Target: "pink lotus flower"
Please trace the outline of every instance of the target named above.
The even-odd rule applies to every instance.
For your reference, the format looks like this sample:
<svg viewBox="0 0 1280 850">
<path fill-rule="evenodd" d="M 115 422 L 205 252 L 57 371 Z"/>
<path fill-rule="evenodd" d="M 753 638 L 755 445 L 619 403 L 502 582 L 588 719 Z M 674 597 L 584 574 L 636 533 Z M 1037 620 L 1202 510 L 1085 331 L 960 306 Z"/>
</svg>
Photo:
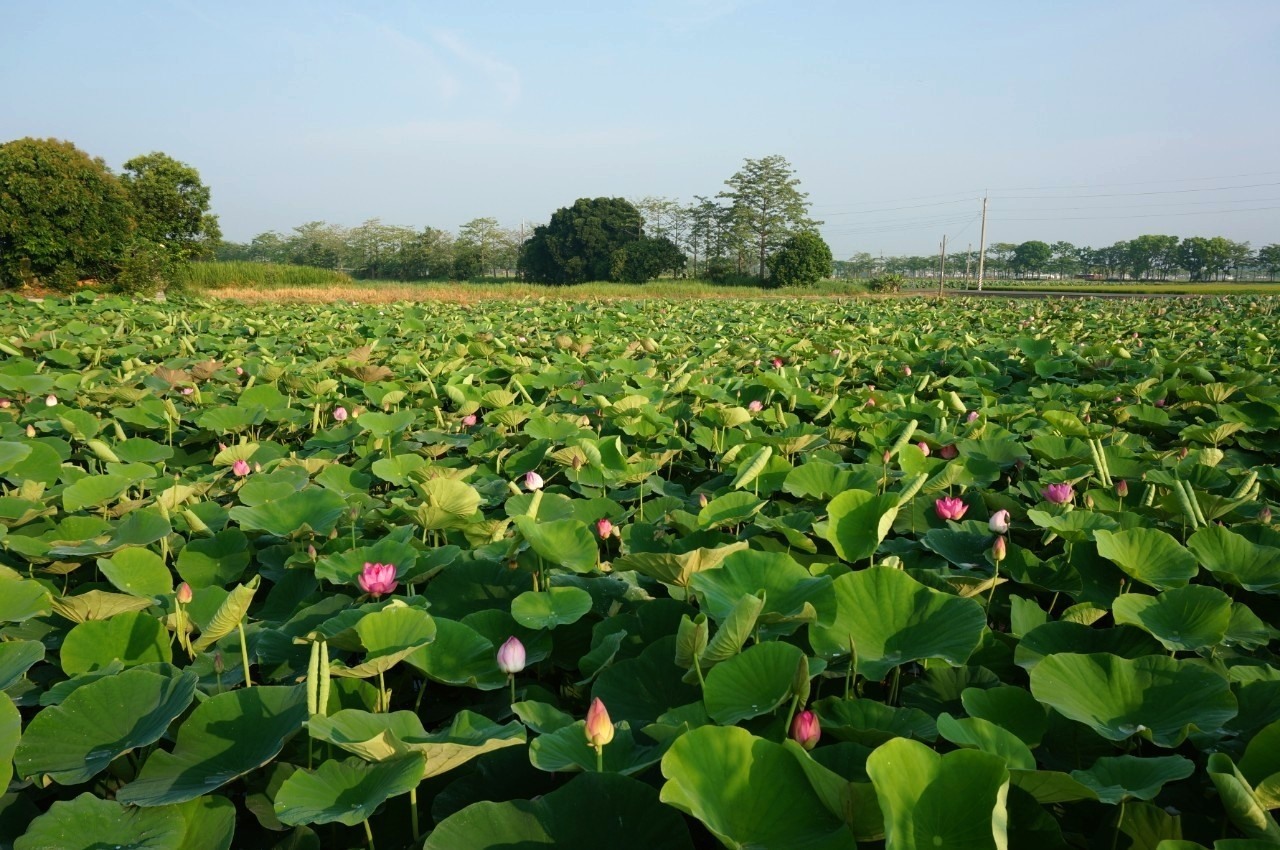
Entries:
<svg viewBox="0 0 1280 850">
<path fill-rule="evenodd" d="M 997 536 L 993 542 L 991 552 L 993 560 L 998 563 L 1005 559 L 1007 555 L 1007 545 L 1005 537 L 1001 536 Z"/>
<path fill-rule="evenodd" d="M 181 390 L 181 394 L 184 396 L 191 396 L 194 392 L 194 387 L 183 387 Z"/>
<path fill-rule="evenodd" d="M 370 563 L 366 562 L 358 578 L 358 583 L 362 590 L 376 598 L 394 591 L 398 584 L 396 578 L 397 570 L 393 564 Z"/>
<path fill-rule="evenodd" d="M 585 736 L 589 744 L 598 750 L 613 740 L 615 729 L 605 706 L 598 697 L 593 699 L 586 716 Z"/>
<path fill-rule="evenodd" d="M 774 368 L 780 368 L 783 366 L 783 362 L 780 358 L 774 357 L 771 362 Z"/>
<path fill-rule="evenodd" d="M 345 407 L 339 406 L 333 410 L 333 419 L 337 422 L 341 423 L 348 419 L 349 414 Z"/>
<path fill-rule="evenodd" d="M 993 533 L 1000 534 L 1004 534 L 1008 533 L 1010 526 L 1010 511 L 1002 509 L 992 514 L 989 520 L 989 528 Z"/>
<path fill-rule="evenodd" d="M 708 499 L 706 493 L 699 493 L 698 499 L 699 503 L 699 506 L 704 508 L 708 503 Z"/>
<path fill-rule="evenodd" d="M 938 452 L 940 458 L 948 460 L 953 459 L 958 456 L 958 450 L 956 446 L 952 444 L 941 446 Z"/>
<path fill-rule="evenodd" d="M 971 423 L 979 418 L 979 412 L 975 410 L 976 411 L 970 411 L 967 416 L 966 419 L 967 422 Z"/>
<path fill-rule="evenodd" d="M 1269 525 L 1272 520 L 1272 512 L 1269 506 L 1264 506 L 1257 515 L 1259 522 L 1265 525 Z"/>
<path fill-rule="evenodd" d="M 1123 498 L 1127 497 L 1129 492 L 1129 487 L 1125 479 L 1118 479 L 1114 485 L 1115 491 L 1118 497 Z"/>
<path fill-rule="evenodd" d="M 874 398 L 868 398 L 865 403 L 865 406 L 872 407 L 876 406 L 876 402 Z"/>
<path fill-rule="evenodd" d="M 967 511 L 968 507 L 959 497 L 945 497 L 935 500 L 935 509 L 937 514 L 941 519 L 948 520 L 960 520 Z"/>
<path fill-rule="evenodd" d="M 762 410 L 763 406 L 762 402 L 759 400 L 752 400 L 748 405 L 748 410 L 752 412 L 758 412 Z"/>
<path fill-rule="evenodd" d="M 243 459 L 237 459 L 232 466 L 232 473 L 237 477 L 246 477 L 250 472 L 250 467 L 247 461 Z"/>
<path fill-rule="evenodd" d="M 511 636 L 498 649 L 496 658 L 499 669 L 504 673 L 510 676 L 522 672 L 526 665 L 527 658 L 525 647 L 517 637 Z"/>
<path fill-rule="evenodd" d="M 183 582 L 176 588 L 176 601 L 182 605 L 190 604 L 193 598 L 193 590 L 187 582 Z"/>
<path fill-rule="evenodd" d="M 477 422 L 477 417 L 473 414 L 468 414 L 461 419 L 463 426 L 469 428 L 475 426 Z"/>
<path fill-rule="evenodd" d="M 904 376 L 910 377 L 912 374 L 912 368 L 908 365 L 903 365 L 903 372 Z"/>
<path fill-rule="evenodd" d="M 235 366 L 235 371 L 238 376 L 242 376 L 244 373 L 243 367 L 238 366 L 236 368 Z"/>
<path fill-rule="evenodd" d="M 11 405 L 10 399 L 6 398 L 0 398 L 0 409 L 8 409 Z"/>
<path fill-rule="evenodd" d="M 1154 406 L 1158 408 L 1162 408 L 1166 406 L 1166 399 L 1162 398 L 1155 401 Z"/>
<path fill-rule="evenodd" d="M 819 741 L 821 736 L 820 722 L 816 714 L 806 709 L 795 716 L 791 725 L 790 737 L 807 751 L 813 749 Z"/>
<path fill-rule="evenodd" d="M 544 480 L 536 471 L 530 471 L 526 473 L 524 480 L 525 486 L 529 491 L 536 491 L 541 489 L 544 485 Z"/>
<path fill-rule="evenodd" d="M 600 518 L 596 524 L 596 529 L 598 534 L 601 539 L 607 538 L 613 534 L 614 528 L 611 522 L 608 518 Z"/>
<path fill-rule="evenodd" d="M 1115 396 L 1113 400 L 1113 403 L 1118 404 L 1122 403 L 1122 397 L 1120 396 Z"/>
<path fill-rule="evenodd" d="M 50 407 L 58 405 L 58 400 L 55 394 L 50 394 L 46 397 L 45 402 L 46 406 Z"/>
<path fill-rule="evenodd" d="M 925 441 L 921 441 L 916 444 L 918 449 L 922 452 L 925 457 L 927 457 L 932 453 L 929 446 Z"/>
<path fill-rule="evenodd" d="M 1068 483 L 1056 483 L 1047 485 L 1041 492 L 1042 497 L 1046 500 L 1054 504 L 1065 504 L 1071 502 L 1074 495 L 1074 491 L 1072 485 Z"/>
</svg>

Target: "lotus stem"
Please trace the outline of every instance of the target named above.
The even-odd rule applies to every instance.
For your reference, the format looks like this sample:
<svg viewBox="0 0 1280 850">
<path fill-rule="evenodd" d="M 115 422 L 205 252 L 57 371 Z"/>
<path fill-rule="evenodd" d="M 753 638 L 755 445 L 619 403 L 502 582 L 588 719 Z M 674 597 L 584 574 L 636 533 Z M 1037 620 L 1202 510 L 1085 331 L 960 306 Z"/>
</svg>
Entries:
<svg viewBox="0 0 1280 850">
<path fill-rule="evenodd" d="M 603 773 L 603 747 L 599 745 L 595 746 L 596 758 L 596 772 Z"/>
<path fill-rule="evenodd" d="M 420 839 L 420 831 L 416 787 L 409 790 L 409 796 L 411 827 L 412 840 L 416 844 Z"/>
<path fill-rule="evenodd" d="M 511 702 L 513 706 L 516 701 L 516 686 L 514 674 L 509 674 L 508 677 L 509 681 Z"/>
<path fill-rule="evenodd" d="M 239 637 L 243 669 L 244 673 L 245 687 L 252 687 L 252 683 L 250 673 L 250 669 L 249 657 L 246 638 L 242 621 L 237 626 Z"/>
<path fill-rule="evenodd" d="M 367 818 L 362 821 L 362 823 L 367 841 L 368 850 L 375 850 L 374 841 L 370 825 Z"/>
<path fill-rule="evenodd" d="M 783 740 L 785 741 L 793 720 L 800 698 L 800 694 L 795 694 L 790 704 L 783 730 Z"/>
</svg>

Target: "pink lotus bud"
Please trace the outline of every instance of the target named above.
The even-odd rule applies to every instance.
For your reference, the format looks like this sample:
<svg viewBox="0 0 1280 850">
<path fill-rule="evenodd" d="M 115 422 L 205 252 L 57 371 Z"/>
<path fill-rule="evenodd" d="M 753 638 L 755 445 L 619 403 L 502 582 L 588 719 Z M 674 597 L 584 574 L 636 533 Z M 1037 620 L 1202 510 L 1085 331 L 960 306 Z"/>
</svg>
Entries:
<svg viewBox="0 0 1280 850">
<path fill-rule="evenodd" d="M 477 422 L 477 417 L 473 414 L 468 414 L 461 419 L 463 426 L 469 428 L 475 426 Z"/>
<path fill-rule="evenodd" d="M 920 441 L 915 446 L 922 452 L 925 457 L 927 457 L 931 454 L 931 450 L 928 444 L 924 441 Z"/>
<path fill-rule="evenodd" d="M 958 448 L 953 444 L 949 444 L 947 445 L 941 446 L 938 452 L 940 458 L 948 460 L 956 458 L 958 455 Z"/>
<path fill-rule="evenodd" d="M 1115 396 L 1113 400 L 1113 403 L 1118 404 L 1122 403 L 1122 397 L 1120 396 Z"/>
<path fill-rule="evenodd" d="M 935 509 L 938 516 L 945 520 L 960 520 L 967 511 L 968 507 L 959 497 L 946 497 L 935 500 Z"/>
<path fill-rule="evenodd" d="M 246 477 L 250 472 L 250 467 L 247 461 L 243 459 L 237 459 L 232 466 L 232 472 L 237 477 Z"/>
<path fill-rule="evenodd" d="M 525 486 L 529 491 L 536 491 L 541 489 L 544 485 L 544 480 L 536 471 L 530 471 L 526 473 L 524 480 Z"/>
<path fill-rule="evenodd" d="M 699 493 L 698 501 L 700 507 L 706 507 L 708 500 L 706 493 Z"/>
<path fill-rule="evenodd" d="M 318 554 L 316 549 L 313 544 L 309 544 L 307 551 L 308 557 L 313 561 L 317 560 Z"/>
<path fill-rule="evenodd" d="M 522 344 L 527 343 L 528 339 L 524 336 L 522 335 L 517 337 L 517 342 L 518 342 Z"/>
<path fill-rule="evenodd" d="M 6 398 L 0 398 L 0 409 L 6 409 L 10 408 L 11 404 L 10 399 Z"/>
<path fill-rule="evenodd" d="M 807 751 L 812 750 L 820 740 L 821 734 L 820 722 L 816 714 L 808 710 L 797 713 L 792 722 L 789 736 Z"/>
<path fill-rule="evenodd" d="M 183 387 L 181 390 L 181 395 L 186 396 L 191 396 L 194 392 L 194 387 Z"/>
<path fill-rule="evenodd" d="M 966 419 L 967 422 L 971 423 L 979 418 L 979 412 L 975 410 L 976 411 L 970 411 L 967 416 Z"/>
<path fill-rule="evenodd" d="M 602 518 L 597 521 L 596 526 L 597 532 L 600 538 L 603 539 L 607 538 L 613 534 L 614 528 L 611 522 L 608 518 Z"/>
<path fill-rule="evenodd" d="M 335 421 L 340 423 L 346 421 L 349 415 L 345 407 L 339 406 L 334 409 L 332 416 Z"/>
<path fill-rule="evenodd" d="M 193 590 L 187 582 L 181 582 L 176 590 L 176 601 L 181 605 L 189 605 L 193 598 Z"/>
<path fill-rule="evenodd" d="M 872 407 L 876 406 L 876 402 L 874 398 L 868 398 L 865 403 L 865 406 Z"/>
<path fill-rule="evenodd" d="M 1167 401 L 1163 398 L 1155 400 L 1154 406 L 1158 408 L 1162 408 L 1166 406 Z"/>
<path fill-rule="evenodd" d="M 366 562 L 358 578 L 358 583 L 362 590 L 376 598 L 394 591 L 398 584 L 396 577 L 397 571 L 395 566 L 391 564 L 370 563 Z"/>
<path fill-rule="evenodd" d="M 26 436 L 29 438 L 34 438 L 36 435 L 36 430 L 33 425 L 29 424 L 26 429 Z"/>
<path fill-rule="evenodd" d="M 45 402 L 46 406 L 51 407 L 58 405 L 58 400 L 55 394 L 50 394 L 46 397 Z"/>
<path fill-rule="evenodd" d="M 1010 511 L 1002 509 L 992 514 L 989 520 L 989 528 L 993 533 L 1000 534 L 1004 534 L 1008 533 L 1010 526 Z"/>
<path fill-rule="evenodd" d="M 759 400 L 752 400 L 748 405 L 748 410 L 754 412 L 759 412 L 763 407 L 763 403 Z"/>
<path fill-rule="evenodd" d="M 1126 480 L 1120 479 L 1115 482 L 1114 486 L 1116 494 L 1121 498 L 1127 497 L 1129 492 L 1129 487 Z"/>
<path fill-rule="evenodd" d="M 904 376 L 910 377 L 912 374 L 912 368 L 908 365 L 903 365 L 903 372 Z"/>
<path fill-rule="evenodd" d="M 226 451 L 227 447 L 225 443 L 218 442 L 217 447 L 218 445 L 218 451 L 221 452 Z"/>
<path fill-rule="evenodd" d="M 832 350 L 832 355 L 836 357 L 841 357 L 843 353 L 841 349 L 837 348 Z"/>
<path fill-rule="evenodd" d="M 215 672 L 220 677 L 225 670 L 225 665 L 222 653 L 221 651 L 215 651 L 214 655 L 213 664 Z"/>
<path fill-rule="evenodd" d="M 991 552 L 993 560 L 998 563 L 1005 559 L 1007 552 L 1007 545 L 1005 537 L 1001 536 L 997 536 L 993 542 Z"/>
<path fill-rule="evenodd" d="M 771 362 L 774 368 L 780 368 L 783 366 L 783 362 L 780 358 L 774 357 Z"/>
<path fill-rule="evenodd" d="M 244 373 L 243 367 L 238 366 L 236 368 L 235 366 L 235 371 L 238 376 L 242 376 Z"/>
<path fill-rule="evenodd" d="M 1180 450 L 1178 456 L 1180 460 L 1184 459 L 1188 456 L 1189 452 L 1189 447 L 1183 446 Z"/>
<path fill-rule="evenodd" d="M 1047 486 L 1041 491 L 1042 497 L 1049 502 L 1056 504 L 1065 504 L 1071 502 L 1074 496 L 1074 490 L 1071 484 L 1067 483 L 1055 483 Z"/>
<path fill-rule="evenodd" d="M 598 749 L 610 743 L 613 739 L 615 730 L 605 706 L 599 698 L 594 698 L 587 712 L 586 719 L 585 735 L 589 744 Z"/>
<path fill-rule="evenodd" d="M 498 649 L 496 658 L 499 669 L 504 673 L 511 675 L 519 673 L 525 668 L 527 659 L 525 647 L 517 637 L 511 636 Z"/>
<path fill-rule="evenodd" d="M 1272 520 L 1272 512 L 1269 506 L 1264 506 L 1257 515 L 1259 522 L 1266 525 L 1270 524 Z"/>
</svg>

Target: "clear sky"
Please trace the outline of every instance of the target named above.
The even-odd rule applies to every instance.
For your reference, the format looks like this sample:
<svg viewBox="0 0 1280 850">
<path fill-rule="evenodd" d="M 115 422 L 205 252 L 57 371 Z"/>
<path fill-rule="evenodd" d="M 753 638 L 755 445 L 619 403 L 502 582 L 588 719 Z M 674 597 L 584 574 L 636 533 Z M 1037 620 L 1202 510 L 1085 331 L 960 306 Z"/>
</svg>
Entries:
<svg viewBox="0 0 1280 850">
<path fill-rule="evenodd" d="M 1064 240 L 1096 247 L 1143 233 L 1221 235 L 1259 245 L 1280 241 L 1280 0 L 1021 0 L 957 2 L 674 0 L 623 2 L 267 2 L 0 0 L 0 141 L 27 136 L 66 138 L 117 168 L 129 157 L 158 149 L 199 168 L 230 240 L 319 219 L 353 226 L 375 216 L 388 223 L 453 229 L 472 218 L 491 215 L 507 226 L 540 221 L 580 196 L 713 196 L 744 159 L 781 153 L 793 164 L 838 259 L 853 252 L 929 253 L 945 232 L 957 247 L 978 239 L 977 211 L 984 188 L 992 194 L 987 241 Z"/>
</svg>

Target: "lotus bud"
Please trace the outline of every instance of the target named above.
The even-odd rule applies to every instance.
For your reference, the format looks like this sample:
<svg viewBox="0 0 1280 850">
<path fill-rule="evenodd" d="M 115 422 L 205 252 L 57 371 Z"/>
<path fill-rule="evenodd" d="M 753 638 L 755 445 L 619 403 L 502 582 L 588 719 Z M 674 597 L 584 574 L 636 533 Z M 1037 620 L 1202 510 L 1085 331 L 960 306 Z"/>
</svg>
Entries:
<svg viewBox="0 0 1280 850">
<path fill-rule="evenodd" d="M 968 507 L 959 497 L 945 497 L 935 500 L 935 509 L 937 514 L 941 519 L 948 520 L 960 520 L 967 511 Z"/>
<path fill-rule="evenodd" d="M 213 664 L 215 672 L 220 677 L 225 670 L 224 660 L 221 651 L 215 651 L 213 660 Z"/>
<path fill-rule="evenodd" d="M 255 461 L 253 465 L 253 471 L 256 473 L 261 473 L 262 467 L 260 463 Z"/>
<path fill-rule="evenodd" d="M 7 398 L 0 398 L 0 409 L 7 409 L 11 407 L 11 400 Z"/>
<path fill-rule="evenodd" d="M 876 400 L 873 398 L 868 398 L 865 403 L 865 406 L 870 407 L 876 407 Z"/>
<path fill-rule="evenodd" d="M 1115 491 L 1118 497 L 1123 498 L 1127 497 L 1129 492 L 1129 487 L 1125 479 L 1121 479 L 1116 481 L 1114 485 Z"/>
<path fill-rule="evenodd" d="M 1120 396 L 1115 396 L 1113 399 L 1113 403 L 1118 404 L 1122 403 L 1122 397 Z"/>
<path fill-rule="evenodd" d="M 496 658 L 499 669 L 507 675 L 513 675 L 522 672 L 526 665 L 527 657 L 525 647 L 517 637 L 511 636 L 498 649 Z"/>
<path fill-rule="evenodd" d="M 237 477 L 244 477 L 250 474 L 250 467 L 247 461 L 243 459 L 237 459 L 232 466 L 232 472 Z"/>
<path fill-rule="evenodd" d="M 614 533 L 614 528 L 611 522 L 608 518 L 600 518 L 596 524 L 596 529 L 599 536 L 602 540 L 609 537 Z"/>
<path fill-rule="evenodd" d="M 1072 501 L 1074 494 L 1074 490 L 1071 484 L 1067 483 L 1055 483 L 1047 486 L 1040 492 L 1044 499 L 1054 504 L 1066 504 Z"/>
<path fill-rule="evenodd" d="M 1180 460 L 1184 459 L 1188 456 L 1189 452 L 1189 447 L 1183 446 L 1180 450 L 1178 456 Z"/>
<path fill-rule="evenodd" d="M 1166 406 L 1166 399 L 1162 398 L 1155 401 L 1154 406 L 1158 408 L 1162 408 Z"/>
<path fill-rule="evenodd" d="M 886 465 L 888 465 L 892 458 L 892 454 L 890 450 L 885 450 L 882 455 L 882 462 Z"/>
<path fill-rule="evenodd" d="M 958 450 L 956 446 L 952 444 L 941 446 L 938 453 L 940 458 L 948 460 L 955 459 L 958 455 Z"/>
<path fill-rule="evenodd" d="M 923 441 L 919 441 L 916 445 L 918 449 L 922 452 L 925 457 L 927 457 L 931 454 L 931 450 L 928 444 Z"/>
<path fill-rule="evenodd" d="M 807 751 L 812 750 L 820 740 L 821 734 L 820 722 L 816 714 L 808 709 L 797 714 L 793 719 L 789 736 Z"/>
<path fill-rule="evenodd" d="M 26 429 L 26 436 L 29 438 L 34 438 L 36 435 L 36 430 L 33 425 L 29 424 Z"/>
<path fill-rule="evenodd" d="M 45 402 L 46 406 L 51 407 L 55 406 L 59 403 L 55 394 L 50 394 L 46 397 Z"/>
<path fill-rule="evenodd" d="M 780 368 L 783 366 L 783 362 L 780 358 L 774 357 L 771 362 L 774 368 Z"/>
<path fill-rule="evenodd" d="M 979 412 L 975 410 L 969 412 L 966 418 L 967 422 L 971 423 L 975 421 L 979 418 Z"/>
<path fill-rule="evenodd" d="M 525 486 L 529 491 L 536 491 L 542 489 L 544 482 L 543 478 L 535 471 L 530 471 L 526 473 L 524 480 Z"/>
<path fill-rule="evenodd" d="M 333 419 L 337 422 L 341 423 L 347 420 L 349 415 L 345 407 L 339 406 L 333 410 Z"/>
<path fill-rule="evenodd" d="M 183 387 L 181 390 L 181 395 L 186 396 L 191 396 L 194 392 L 194 387 Z"/>
<path fill-rule="evenodd" d="M 747 406 L 749 411 L 754 412 L 758 412 L 762 410 L 763 406 L 762 402 L 759 400 L 751 400 Z"/>
<path fill-rule="evenodd" d="M 903 365 L 903 372 L 904 376 L 910 377 L 912 374 L 912 368 L 908 365 Z"/>
<path fill-rule="evenodd" d="M 176 599 L 179 605 L 185 605 L 190 604 L 193 598 L 193 590 L 187 582 L 181 582 L 176 590 Z"/>
<path fill-rule="evenodd" d="M 1257 515 L 1257 519 L 1263 524 L 1268 525 L 1272 522 L 1272 512 L 1269 506 L 1264 506 Z"/>
<path fill-rule="evenodd" d="M 315 561 L 318 556 L 317 550 L 313 544 L 308 545 L 307 553 L 310 560 Z"/>
<path fill-rule="evenodd" d="M 997 563 L 1003 561 L 1007 554 L 1007 545 L 1005 537 L 1001 536 L 997 536 L 993 542 L 991 551 L 992 559 Z"/>
<path fill-rule="evenodd" d="M 462 422 L 463 426 L 469 428 L 475 426 L 477 422 L 477 417 L 473 414 L 468 414 L 462 418 Z"/>
<path fill-rule="evenodd" d="M 1083 503 L 1086 508 L 1092 510 L 1094 506 L 1094 500 L 1091 493 L 1086 493 L 1083 498 Z"/>
<path fill-rule="evenodd" d="M 593 699 L 586 716 L 585 736 L 589 744 L 598 750 L 613 740 L 615 729 L 604 704 L 598 697 Z"/>
<path fill-rule="evenodd" d="M 698 499 L 700 508 L 705 508 L 708 503 L 708 499 L 706 493 L 699 493 Z"/>
<path fill-rule="evenodd" d="M 1010 511 L 1002 509 L 992 514 L 989 520 L 989 529 L 994 533 L 1000 535 L 1007 534 L 1010 527 Z"/>
<path fill-rule="evenodd" d="M 393 564 L 366 563 L 358 577 L 358 583 L 362 590 L 376 598 L 382 595 L 391 593 L 397 587 L 396 568 Z"/>
<path fill-rule="evenodd" d="M 217 444 L 219 452 L 226 451 L 227 447 L 225 443 L 220 442 Z"/>
<path fill-rule="evenodd" d="M 235 373 L 239 376 L 243 376 L 244 372 L 243 368 L 239 366 L 235 367 Z"/>
</svg>

